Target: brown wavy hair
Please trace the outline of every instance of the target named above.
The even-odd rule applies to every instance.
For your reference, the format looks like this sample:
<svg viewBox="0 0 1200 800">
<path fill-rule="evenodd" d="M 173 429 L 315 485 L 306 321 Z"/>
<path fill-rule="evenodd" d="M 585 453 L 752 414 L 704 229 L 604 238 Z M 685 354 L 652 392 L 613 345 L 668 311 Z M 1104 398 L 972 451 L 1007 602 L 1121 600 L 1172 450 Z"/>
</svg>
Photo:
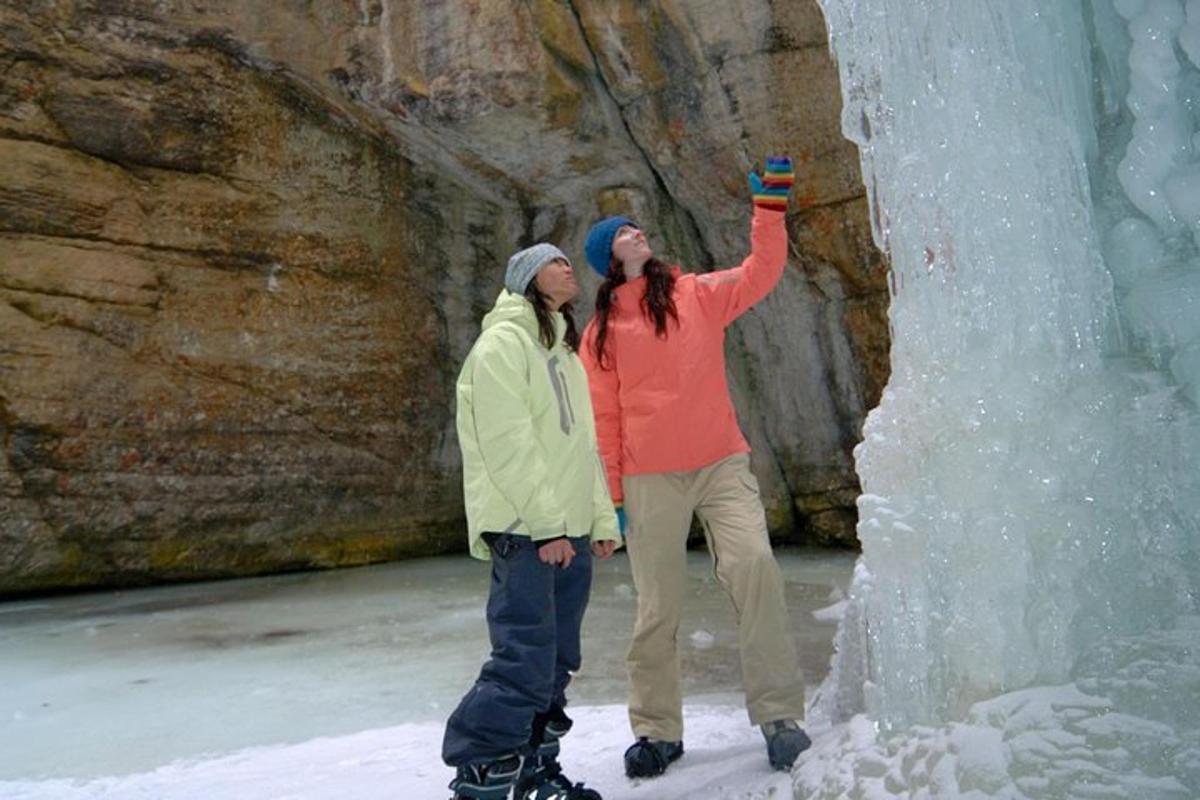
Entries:
<svg viewBox="0 0 1200 800">
<path fill-rule="evenodd" d="M 673 295 L 675 277 L 667 264 L 656 258 L 651 258 L 645 263 L 643 273 L 646 279 L 646 290 L 640 301 L 640 307 L 644 316 L 654 323 L 656 336 L 666 339 L 668 333 L 668 318 L 673 319 L 678 327 L 678 314 Z M 611 359 L 607 349 L 608 325 L 609 317 L 615 301 L 614 294 L 615 289 L 626 282 L 623 264 L 613 256 L 606 278 L 597 291 L 595 304 L 596 320 L 596 334 L 592 345 L 594 356 L 602 369 L 611 369 Z"/>
<path fill-rule="evenodd" d="M 540 340 L 548 350 L 554 346 L 556 339 L 556 330 L 548 296 L 537 287 L 535 281 L 531 280 L 526 289 L 524 295 L 533 306 L 537 320 Z M 568 350 L 573 353 L 578 352 L 580 338 L 573 315 L 573 309 L 570 303 L 564 303 L 558 310 L 563 315 L 566 325 L 563 341 Z"/>
</svg>

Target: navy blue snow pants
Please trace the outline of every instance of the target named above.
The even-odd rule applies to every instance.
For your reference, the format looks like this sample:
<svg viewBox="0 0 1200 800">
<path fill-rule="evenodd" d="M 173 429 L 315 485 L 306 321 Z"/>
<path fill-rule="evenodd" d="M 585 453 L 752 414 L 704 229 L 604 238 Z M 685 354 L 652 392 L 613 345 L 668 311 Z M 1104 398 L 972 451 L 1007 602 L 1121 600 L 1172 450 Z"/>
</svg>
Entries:
<svg viewBox="0 0 1200 800">
<path fill-rule="evenodd" d="M 499 757 L 524 750 L 531 741 L 534 716 L 566 705 L 565 690 L 571 674 L 581 665 L 580 630 L 589 595 L 592 573 L 592 558 L 588 537 L 570 538 L 576 553 L 568 568 L 541 562 L 534 543 L 529 537 L 507 534 L 484 534 L 492 550 L 492 571 L 487 616 L 492 652 L 475 683 L 448 719 L 441 753 L 445 763 L 452 767 L 491 761 Z"/>
</svg>

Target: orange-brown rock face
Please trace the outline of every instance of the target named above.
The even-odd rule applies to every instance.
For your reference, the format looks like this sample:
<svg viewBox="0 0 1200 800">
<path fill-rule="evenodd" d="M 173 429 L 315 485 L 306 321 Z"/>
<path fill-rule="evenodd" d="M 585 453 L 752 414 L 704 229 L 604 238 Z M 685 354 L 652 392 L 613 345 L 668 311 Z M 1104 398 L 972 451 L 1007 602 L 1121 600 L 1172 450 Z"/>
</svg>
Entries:
<svg viewBox="0 0 1200 800">
<path fill-rule="evenodd" d="M 498 289 L 508 253 L 538 238 L 557 241 L 582 264 L 581 241 L 592 219 L 614 210 L 637 215 L 660 253 L 698 271 L 738 263 L 748 243 L 746 171 L 769 152 L 791 152 L 799 166 L 791 267 L 778 290 L 730 331 L 731 374 L 773 526 L 781 536 L 852 542 L 855 482 L 850 455 L 863 416 L 887 377 L 884 273 L 870 240 L 855 151 L 839 136 L 839 94 L 817 4 L 693 2 L 358 2 L 0 2 L 0 505 L 0 592 L 153 581 L 357 563 L 463 547 L 463 529 L 452 391 L 454 375 Z"/>
</svg>

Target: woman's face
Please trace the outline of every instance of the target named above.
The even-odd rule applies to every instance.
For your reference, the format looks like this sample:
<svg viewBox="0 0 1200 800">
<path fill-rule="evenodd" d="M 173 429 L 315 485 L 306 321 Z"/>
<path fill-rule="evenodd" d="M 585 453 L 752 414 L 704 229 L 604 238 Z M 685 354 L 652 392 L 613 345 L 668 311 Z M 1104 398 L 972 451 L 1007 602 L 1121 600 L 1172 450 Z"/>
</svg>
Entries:
<svg viewBox="0 0 1200 800">
<path fill-rule="evenodd" d="M 571 266 L 563 259 L 556 258 L 541 268 L 535 278 L 535 283 L 538 289 L 549 298 L 552 310 L 556 310 L 564 304 L 574 299 L 580 291 Z"/>
<path fill-rule="evenodd" d="M 623 225 L 617 231 L 612 242 L 612 253 L 626 268 L 626 275 L 632 277 L 629 272 L 635 271 L 640 275 L 640 267 L 653 256 L 643 231 L 635 226 Z"/>
</svg>

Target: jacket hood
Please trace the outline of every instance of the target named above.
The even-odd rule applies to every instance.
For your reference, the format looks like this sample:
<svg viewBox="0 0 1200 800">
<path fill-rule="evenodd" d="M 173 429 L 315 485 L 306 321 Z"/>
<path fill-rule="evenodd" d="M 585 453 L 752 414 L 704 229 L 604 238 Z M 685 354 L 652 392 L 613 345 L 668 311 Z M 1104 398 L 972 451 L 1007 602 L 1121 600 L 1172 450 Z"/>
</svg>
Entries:
<svg viewBox="0 0 1200 800">
<path fill-rule="evenodd" d="M 506 289 L 502 289 L 491 311 L 486 314 L 482 321 L 482 331 L 502 323 L 510 322 L 520 327 L 535 341 L 540 342 L 536 315 L 532 303 L 522 295 L 514 294 Z M 556 330 L 556 345 L 562 342 L 566 327 L 565 320 L 560 312 L 552 312 Z"/>
</svg>

